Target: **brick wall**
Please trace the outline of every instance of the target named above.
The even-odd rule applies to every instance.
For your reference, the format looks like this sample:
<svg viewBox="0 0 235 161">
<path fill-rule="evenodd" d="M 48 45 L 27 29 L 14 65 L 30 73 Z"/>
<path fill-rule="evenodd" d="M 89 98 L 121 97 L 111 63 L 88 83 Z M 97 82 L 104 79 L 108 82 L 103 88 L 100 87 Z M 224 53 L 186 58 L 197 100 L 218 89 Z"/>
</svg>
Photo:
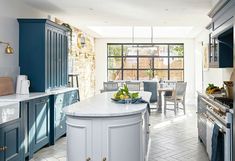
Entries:
<svg viewBox="0 0 235 161">
<path fill-rule="evenodd" d="M 95 60 L 94 41 L 94 37 L 92 37 L 86 33 L 77 28 L 70 25 L 70 26 L 72 30 L 72 36 L 70 40 L 69 41 L 69 73 L 76 74 L 80 75 L 79 76 L 79 85 L 80 99 L 82 100 L 92 96 L 95 94 Z M 81 43 L 81 37 L 85 37 L 85 44 L 84 47 Z M 61 24 L 64 22 L 58 19 L 54 19 L 56 23 Z M 74 86 L 75 84 L 75 78 L 74 80 Z"/>
</svg>

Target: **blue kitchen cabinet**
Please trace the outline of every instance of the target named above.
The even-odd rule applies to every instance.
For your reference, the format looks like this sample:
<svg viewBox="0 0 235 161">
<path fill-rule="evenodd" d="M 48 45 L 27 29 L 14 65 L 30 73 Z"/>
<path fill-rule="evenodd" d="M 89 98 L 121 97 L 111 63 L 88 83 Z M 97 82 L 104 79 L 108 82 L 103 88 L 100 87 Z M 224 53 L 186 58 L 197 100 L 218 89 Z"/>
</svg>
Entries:
<svg viewBox="0 0 235 161">
<path fill-rule="evenodd" d="M 22 122 L 22 138 L 23 136 L 22 148 L 24 157 L 26 160 L 31 159 L 36 151 L 49 144 L 50 134 L 50 101 L 49 96 L 45 96 L 47 97 L 41 97 L 36 99 L 24 101 L 20 103 L 21 114 Z"/>
<path fill-rule="evenodd" d="M 209 52 L 208 56 L 209 60 L 209 67 L 212 68 L 233 68 L 233 55 L 234 37 L 233 39 L 234 33 L 233 29 L 234 23 L 234 17 L 235 1 L 231 0 L 227 0 L 229 1 L 219 1 L 217 5 L 215 5 L 213 9 L 212 8 L 208 15 L 212 20 L 211 22 L 206 28 L 211 32 L 209 35 Z"/>
<path fill-rule="evenodd" d="M 0 160 L 3 161 L 22 161 L 23 159 L 22 151 L 21 146 L 22 141 L 21 136 L 21 119 L 19 119 L 6 123 L 0 125 Z"/>
<path fill-rule="evenodd" d="M 63 103 L 65 103 L 65 106 L 67 106 L 77 102 L 78 101 L 80 101 L 79 91 L 77 90 L 72 90 L 74 91 L 66 92 L 65 95 L 65 100 L 67 100 Z"/>
<path fill-rule="evenodd" d="M 48 144 L 49 144 L 50 132 L 50 104 L 49 97 L 44 97 L 36 99 L 30 101 L 29 104 L 29 134 L 30 144 L 31 154 L 35 152 L 43 147 Z"/>
<path fill-rule="evenodd" d="M 21 74 L 28 75 L 28 77 L 31 82 L 30 91 L 35 92 L 43 92 L 49 89 L 60 88 L 58 87 L 67 86 L 68 82 L 68 45 L 67 28 L 63 26 L 57 24 L 49 20 L 45 19 L 18 19 L 19 25 L 19 60 L 20 70 Z"/>
<path fill-rule="evenodd" d="M 51 119 L 51 126 L 50 124 L 51 129 L 51 131 L 50 129 L 51 135 L 50 144 L 54 144 L 56 140 L 65 135 L 66 133 L 66 117 L 64 113 L 63 112 L 63 108 L 76 102 L 79 101 L 79 94 L 78 90 L 75 90 L 71 91 L 54 95 L 51 96 L 51 115 L 50 113 Z"/>
</svg>

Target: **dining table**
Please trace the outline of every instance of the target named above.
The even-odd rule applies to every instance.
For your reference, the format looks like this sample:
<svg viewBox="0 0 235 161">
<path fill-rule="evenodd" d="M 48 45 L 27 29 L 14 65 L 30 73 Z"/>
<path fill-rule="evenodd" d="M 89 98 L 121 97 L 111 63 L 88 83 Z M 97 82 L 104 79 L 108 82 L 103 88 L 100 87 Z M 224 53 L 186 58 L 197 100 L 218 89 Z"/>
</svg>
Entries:
<svg viewBox="0 0 235 161">
<path fill-rule="evenodd" d="M 158 103 L 158 107 L 157 112 L 162 113 L 162 104 L 163 104 L 162 102 L 163 98 L 162 100 L 163 96 L 162 97 L 163 93 L 168 92 L 173 92 L 174 88 L 175 87 L 161 87 L 157 89 L 158 95 L 159 96 Z"/>
</svg>

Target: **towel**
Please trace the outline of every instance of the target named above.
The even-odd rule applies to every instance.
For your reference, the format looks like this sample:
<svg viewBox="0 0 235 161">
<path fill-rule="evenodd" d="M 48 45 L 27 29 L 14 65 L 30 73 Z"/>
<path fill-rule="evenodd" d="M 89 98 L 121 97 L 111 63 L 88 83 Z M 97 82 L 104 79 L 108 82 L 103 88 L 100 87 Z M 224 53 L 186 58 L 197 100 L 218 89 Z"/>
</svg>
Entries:
<svg viewBox="0 0 235 161">
<path fill-rule="evenodd" d="M 216 124 L 214 124 L 214 126 L 212 138 L 212 152 L 211 161 L 224 161 L 224 136 L 222 132 L 219 131 L 220 127 Z"/>
<path fill-rule="evenodd" d="M 212 138 L 214 126 L 214 122 L 213 124 L 210 120 L 207 120 L 207 130 L 206 143 L 207 141 L 206 147 L 207 153 L 209 157 L 210 161 L 211 160 L 212 150 Z"/>
<path fill-rule="evenodd" d="M 150 112 L 150 106 L 149 102 L 144 100 L 145 99 L 139 98 L 138 99 L 134 99 L 130 100 L 131 105 L 132 104 L 136 104 L 147 103 L 147 109 L 150 115 L 151 110 Z M 127 104 L 127 101 L 125 100 L 117 100 L 113 98 L 111 98 L 112 100 L 118 103 L 123 104 Z"/>
<path fill-rule="evenodd" d="M 147 109 L 150 115 L 151 109 L 150 111 L 150 106 L 149 102 L 144 100 L 141 98 L 139 99 L 134 100 L 133 99 L 132 104 L 134 104 L 147 103 Z"/>
</svg>

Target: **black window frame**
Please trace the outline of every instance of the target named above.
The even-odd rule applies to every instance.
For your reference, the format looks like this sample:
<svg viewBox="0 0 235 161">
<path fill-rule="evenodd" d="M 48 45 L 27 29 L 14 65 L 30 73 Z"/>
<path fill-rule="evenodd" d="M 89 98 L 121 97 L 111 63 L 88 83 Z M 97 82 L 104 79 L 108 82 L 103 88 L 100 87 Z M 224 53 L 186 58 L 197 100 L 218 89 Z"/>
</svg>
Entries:
<svg viewBox="0 0 235 161">
<path fill-rule="evenodd" d="M 183 80 L 182 80 L 183 82 L 185 78 L 184 77 L 184 54 L 185 52 L 184 43 L 107 43 L 107 81 L 109 81 L 109 74 L 108 76 L 109 71 L 116 70 L 121 70 L 121 80 L 124 80 L 124 74 L 123 76 L 124 70 L 136 70 L 137 72 L 137 79 L 135 80 L 139 80 L 139 71 L 142 70 L 149 70 L 146 68 L 139 68 L 139 58 L 151 58 L 152 60 L 152 65 L 151 69 L 153 70 L 153 78 L 155 75 L 155 71 L 159 71 L 162 70 L 167 71 L 168 75 L 168 80 L 170 80 L 170 71 L 183 71 Z M 166 45 L 167 47 L 167 56 L 145 55 L 139 55 L 139 50 L 137 50 L 137 54 L 136 55 L 126 56 L 123 55 L 123 46 L 126 46 L 124 45 L 135 46 L 138 48 L 140 46 L 149 46 Z M 133 69 L 129 68 L 124 68 L 123 62 L 123 58 L 125 57 L 130 58 L 136 58 L 137 60 L 137 68 Z M 183 47 L 183 56 L 171 56 L 170 53 L 170 46 L 173 45 L 182 45 Z M 155 68 L 154 63 L 154 59 L 157 58 L 167 58 L 168 60 L 168 67 L 164 69 L 165 68 Z M 109 56 L 109 45 L 121 45 L 121 56 Z M 170 59 L 172 58 L 182 58 L 183 60 L 183 68 L 170 68 Z M 109 58 L 118 58 L 116 57 L 121 58 L 121 68 L 109 68 Z"/>
</svg>

